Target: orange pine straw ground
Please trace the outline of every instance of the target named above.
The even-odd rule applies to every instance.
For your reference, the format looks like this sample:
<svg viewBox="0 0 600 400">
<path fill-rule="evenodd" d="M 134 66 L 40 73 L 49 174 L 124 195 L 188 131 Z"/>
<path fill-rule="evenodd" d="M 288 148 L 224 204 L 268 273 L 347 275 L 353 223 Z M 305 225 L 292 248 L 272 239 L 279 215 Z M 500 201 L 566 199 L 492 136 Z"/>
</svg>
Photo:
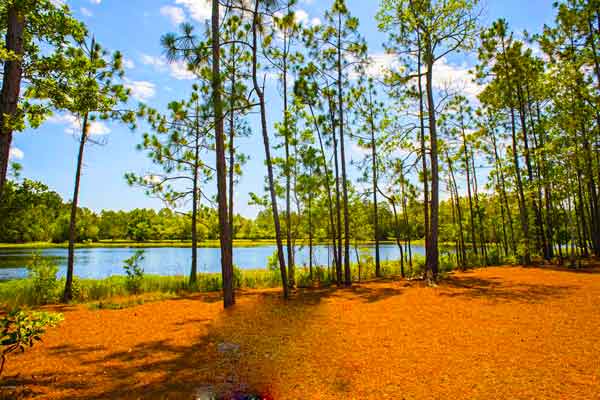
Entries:
<svg viewBox="0 0 600 400">
<path fill-rule="evenodd" d="M 240 388 L 269 394 L 277 399 L 600 399 L 600 268 L 579 272 L 553 269 L 503 267 L 454 274 L 436 288 L 428 288 L 417 282 L 389 281 L 356 285 L 351 289 L 317 289 L 300 291 L 285 305 L 278 291 L 269 290 L 240 292 L 235 309 L 224 312 L 218 296 L 200 296 L 156 302 L 121 310 L 92 311 L 84 305 L 52 309 L 64 312 L 65 322 L 48 332 L 43 343 L 28 352 L 8 359 L 4 385 L 26 386 L 28 396 L 63 399 L 105 398 L 110 399 L 148 398 L 191 399 L 203 386 L 226 391 Z M 219 352 L 219 343 L 239 344 L 239 351 Z"/>
</svg>

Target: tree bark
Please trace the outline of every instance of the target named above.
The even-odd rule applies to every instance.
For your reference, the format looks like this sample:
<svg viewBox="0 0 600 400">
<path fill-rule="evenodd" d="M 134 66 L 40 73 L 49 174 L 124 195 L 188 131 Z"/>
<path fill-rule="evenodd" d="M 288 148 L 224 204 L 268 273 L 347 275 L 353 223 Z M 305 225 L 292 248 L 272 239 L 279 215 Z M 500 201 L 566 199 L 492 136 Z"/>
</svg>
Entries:
<svg viewBox="0 0 600 400">
<path fill-rule="evenodd" d="M 255 0 L 255 6 L 252 18 L 252 78 L 255 91 L 259 99 L 260 108 L 261 126 L 267 168 L 269 188 L 276 238 L 277 250 L 282 282 L 284 299 L 289 299 L 289 290 L 282 238 L 280 221 L 277 203 L 277 196 L 275 190 L 273 168 L 270 147 L 266 114 L 266 107 L 263 90 L 259 84 L 257 75 L 258 71 L 258 42 L 259 8 L 260 0 Z M 217 2 L 217 0 L 212 1 Z"/>
<path fill-rule="evenodd" d="M 340 151 L 342 175 L 343 206 L 344 210 L 344 282 L 345 286 L 351 286 L 352 282 L 351 278 L 350 261 L 350 241 L 349 222 L 348 199 L 348 184 L 346 168 L 345 151 L 344 126 L 344 113 L 342 63 L 342 53 L 341 30 L 342 28 L 341 15 L 338 14 L 338 31 L 337 54 L 337 84 L 339 131 L 340 139 Z"/>
<path fill-rule="evenodd" d="M 212 0 L 212 13 L 211 24 L 212 46 L 212 90 L 215 124 L 216 160 L 218 201 L 218 210 L 220 230 L 221 263 L 223 286 L 223 299 L 225 308 L 229 308 L 235 304 L 235 298 L 233 278 L 232 245 L 232 240 L 230 226 L 228 219 L 227 186 L 227 173 L 225 151 L 225 144 L 222 97 L 222 84 L 220 66 L 220 38 L 219 31 L 220 25 L 219 4 L 219 0 Z"/>
<path fill-rule="evenodd" d="M 67 266 L 65 287 L 63 295 L 63 302 L 67 303 L 72 300 L 72 288 L 74 273 L 74 255 L 76 236 L 76 229 L 77 213 L 79 193 L 84 150 L 87 139 L 88 123 L 88 114 L 86 113 L 83 118 L 82 128 L 80 140 L 77 160 L 75 180 L 73 196 L 71 206 L 69 230 L 68 259 Z M 92 49 L 95 47 L 92 41 Z"/>
<path fill-rule="evenodd" d="M 373 191 L 373 222 L 374 228 L 375 250 L 375 265 L 376 277 L 381 277 L 380 254 L 378 214 L 378 202 L 377 193 L 378 181 L 377 160 L 377 156 L 375 134 L 374 117 L 372 108 L 373 104 L 372 93 L 369 92 L 370 122 L 371 137 L 372 169 Z"/>
<path fill-rule="evenodd" d="M 25 16 L 20 12 L 15 4 L 7 10 L 7 31 L 5 39 L 6 50 L 12 52 L 18 59 L 5 61 L 4 64 L 2 87 L 0 95 L 0 201 L 6 183 L 13 133 L 10 120 L 16 115 L 18 104 L 23 70 L 22 65 L 22 58 L 24 54 L 24 40 Z"/>
<path fill-rule="evenodd" d="M 426 41 L 427 46 L 426 57 L 427 66 L 426 81 L 426 85 L 428 108 L 430 139 L 431 181 L 430 232 L 430 239 L 426 251 L 426 267 L 429 281 L 437 282 L 439 267 L 439 251 L 438 244 L 439 222 L 439 182 L 438 159 L 437 127 L 435 106 L 433 96 L 433 71 L 434 59 L 431 38 Z"/>
</svg>

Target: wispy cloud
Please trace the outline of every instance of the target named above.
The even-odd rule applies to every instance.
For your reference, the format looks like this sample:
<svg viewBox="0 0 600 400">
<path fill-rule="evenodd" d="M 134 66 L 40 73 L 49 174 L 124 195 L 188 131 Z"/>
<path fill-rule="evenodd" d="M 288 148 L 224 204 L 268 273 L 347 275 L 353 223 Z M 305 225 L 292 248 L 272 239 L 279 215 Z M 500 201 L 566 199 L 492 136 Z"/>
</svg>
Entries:
<svg viewBox="0 0 600 400">
<path fill-rule="evenodd" d="M 143 102 L 146 101 L 155 96 L 156 92 L 154 83 L 147 81 L 138 81 L 126 80 L 125 86 L 131 90 L 131 95 L 136 99 Z"/>
<path fill-rule="evenodd" d="M 151 66 L 159 71 L 169 71 L 170 76 L 178 80 L 190 80 L 195 79 L 194 73 L 189 70 L 187 64 L 182 61 L 168 62 L 164 57 L 150 56 L 152 55 L 142 54 L 140 60 L 143 64 Z"/>
<path fill-rule="evenodd" d="M 167 17 L 173 25 L 178 25 L 185 21 L 185 14 L 182 8 L 171 6 L 164 6 L 160 8 L 160 14 Z"/>
</svg>

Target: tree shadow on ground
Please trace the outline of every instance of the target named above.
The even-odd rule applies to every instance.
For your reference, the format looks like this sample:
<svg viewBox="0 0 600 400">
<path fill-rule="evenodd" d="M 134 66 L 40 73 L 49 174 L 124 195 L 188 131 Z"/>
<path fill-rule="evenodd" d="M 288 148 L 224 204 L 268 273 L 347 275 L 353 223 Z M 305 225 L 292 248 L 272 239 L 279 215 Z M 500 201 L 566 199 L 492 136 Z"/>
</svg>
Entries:
<svg viewBox="0 0 600 400">
<path fill-rule="evenodd" d="M 570 291 L 576 288 L 572 286 L 560 285 L 534 284 L 521 282 L 509 281 L 495 277 L 483 278 L 461 275 L 463 276 L 452 276 L 443 281 L 441 285 L 442 291 L 439 295 L 452 298 L 461 297 L 474 300 L 485 300 L 491 302 L 511 302 L 540 303 L 551 298 L 559 299 L 566 296 Z M 449 292 L 443 289 L 451 289 Z"/>
<path fill-rule="evenodd" d="M 184 329 L 188 332 L 197 332 L 184 344 L 173 342 L 167 334 L 160 340 L 140 340 L 129 348 L 93 346 L 80 347 L 68 344 L 47 348 L 48 357 L 58 360 L 63 357 L 75 358 L 77 367 L 73 370 L 64 371 L 51 364 L 44 372 L 32 377 L 17 377 L 11 381 L 14 385 L 30 387 L 34 396 L 55 392 L 59 398 L 79 400 L 115 398 L 122 399 L 180 399 L 195 398 L 201 388 L 209 388 L 216 393 L 228 394 L 238 391 L 267 394 L 272 377 L 281 374 L 288 343 L 300 334 L 314 334 L 319 328 L 318 306 L 327 299 L 334 301 L 357 300 L 363 303 L 372 303 L 403 294 L 399 288 L 367 284 L 344 288 L 320 288 L 299 290 L 289 301 L 284 301 L 278 291 L 265 291 L 242 297 L 234 309 L 220 312 L 215 319 L 193 316 L 175 321 L 162 328 L 169 333 Z M 232 344 L 233 349 L 222 350 L 222 344 Z"/>
</svg>

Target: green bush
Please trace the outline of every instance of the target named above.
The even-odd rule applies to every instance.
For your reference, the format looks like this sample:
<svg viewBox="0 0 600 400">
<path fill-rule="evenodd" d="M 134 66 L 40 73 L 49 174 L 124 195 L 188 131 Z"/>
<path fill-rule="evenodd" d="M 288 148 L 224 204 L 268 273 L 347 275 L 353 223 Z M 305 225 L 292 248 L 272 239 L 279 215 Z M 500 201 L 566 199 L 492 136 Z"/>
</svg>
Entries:
<svg viewBox="0 0 600 400">
<path fill-rule="evenodd" d="M 23 352 L 27 348 L 32 347 L 37 341 L 41 341 L 41 335 L 45 333 L 45 330 L 49 327 L 57 325 L 63 318 L 61 314 L 56 314 L 41 312 L 26 313 L 19 310 L 15 310 L 10 312 L 0 319 L 0 345 L 2 348 L 0 366 L 0 377 L 2 374 L 7 355 L 15 351 L 19 351 Z"/>
<path fill-rule="evenodd" d="M 35 301 L 35 304 L 48 304 L 56 301 L 58 297 L 59 284 L 59 280 L 57 279 L 58 267 L 54 262 L 49 259 L 44 258 L 38 254 L 34 254 L 29 265 L 27 266 L 29 278 L 32 283 Z"/>
<path fill-rule="evenodd" d="M 142 285 L 144 278 L 144 272 L 143 268 L 139 264 L 144 258 L 145 250 L 136 250 L 134 254 L 130 257 L 124 260 L 124 265 L 123 267 L 126 274 L 126 286 L 128 291 L 132 294 L 136 294 L 140 293 Z"/>
</svg>

